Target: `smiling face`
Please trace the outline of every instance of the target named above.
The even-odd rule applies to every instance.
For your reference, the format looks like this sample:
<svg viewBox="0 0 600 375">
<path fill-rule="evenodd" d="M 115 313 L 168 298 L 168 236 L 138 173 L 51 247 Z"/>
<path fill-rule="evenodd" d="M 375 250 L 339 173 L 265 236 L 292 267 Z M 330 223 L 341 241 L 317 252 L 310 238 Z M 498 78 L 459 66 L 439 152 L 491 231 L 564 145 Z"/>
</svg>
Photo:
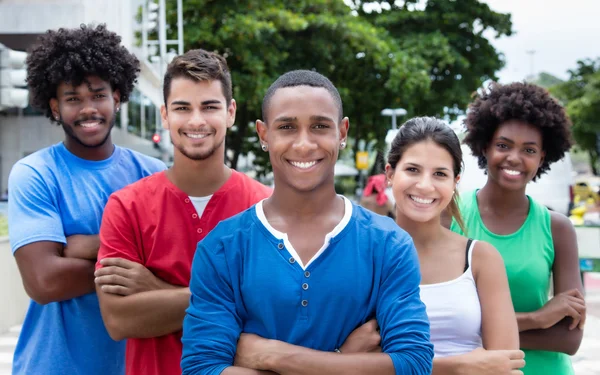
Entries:
<svg viewBox="0 0 600 375">
<path fill-rule="evenodd" d="M 118 108 L 120 96 L 118 91 L 113 91 L 109 83 L 95 76 L 90 76 L 81 84 L 77 86 L 64 82 L 57 87 L 57 97 L 50 100 L 50 105 L 53 115 L 62 126 L 67 136 L 66 143 L 68 148 L 74 146 L 87 148 L 97 148 L 106 144 L 109 139 L 111 130 L 115 123 L 116 117 L 116 108 Z"/>
<path fill-rule="evenodd" d="M 170 91 L 166 106 L 162 105 L 161 114 L 164 128 L 169 130 L 171 139 L 176 151 L 193 160 L 205 160 L 215 155 L 224 156 L 224 142 L 227 128 L 232 126 L 235 120 L 236 102 L 232 99 L 228 107 L 222 88 L 221 82 L 217 80 L 205 81 L 197 81 L 187 78 L 180 77 L 172 79 Z"/>
<path fill-rule="evenodd" d="M 333 188 L 334 178 L 334 167 L 338 157 L 341 142 L 345 141 L 348 128 L 348 118 L 339 121 L 339 110 L 329 92 L 325 88 L 306 86 L 297 86 L 277 89 L 271 98 L 267 111 L 268 125 L 261 121 L 257 121 L 257 129 L 262 144 L 268 146 L 269 154 L 275 180 L 275 187 L 285 185 L 302 192 L 312 191 L 321 187 L 329 185 Z"/>
<path fill-rule="evenodd" d="M 397 208 L 397 214 L 416 222 L 428 222 L 432 220 L 439 220 L 441 213 L 452 200 L 458 177 L 454 177 L 454 165 L 452 156 L 447 150 L 429 139 L 414 144 L 405 149 L 394 170 L 388 163 L 386 167 L 386 175 L 392 183 L 392 188 Z"/>
<path fill-rule="evenodd" d="M 532 126 L 522 122 L 514 121 L 508 121 L 498 127 L 490 143 L 485 152 L 487 163 L 488 178 L 502 187 L 509 190 L 514 190 L 525 189 L 527 183 L 534 178 L 544 158 L 544 153 L 542 147 L 542 136 L 540 130 Z"/>
</svg>

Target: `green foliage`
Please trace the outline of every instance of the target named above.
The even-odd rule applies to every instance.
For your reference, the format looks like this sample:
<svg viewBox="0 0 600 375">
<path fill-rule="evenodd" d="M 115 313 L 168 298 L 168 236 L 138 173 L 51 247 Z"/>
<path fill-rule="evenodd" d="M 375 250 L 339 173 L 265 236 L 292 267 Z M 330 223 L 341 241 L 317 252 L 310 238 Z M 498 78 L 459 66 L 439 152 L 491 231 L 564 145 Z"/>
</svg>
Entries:
<svg viewBox="0 0 600 375">
<path fill-rule="evenodd" d="M 597 135 L 600 129 L 600 59 L 595 60 L 588 59 L 577 61 L 577 68 L 570 71 L 570 80 L 555 86 L 550 89 L 551 93 L 561 100 L 566 105 L 566 110 L 573 123 L 573 135 L 578 147 L 588 152 L 590 157 L 594 164 L 592 167 L 596 171 L 595 161 L 598 159 L 599 153 L 597 146 Z"/>
<path fill-rule="evenodd" d="M 294 69 L 313 69 L 327 76 L 338 88 L 343 99 L 345 115 L 350 118 L 350 138 L 376 140 L 382 145 L 390 119 L 380 115 L 382 108 L 405 107 L 409 116 L 424 115 L 458 114 L 465 109 L 471 94 L 503 66 L 502 57 L 483 35 L 485 30 L 493 30 L 497 36 L 511 34 L 510 16 L 493 12 L 479 0 L 441 1 L 428 0 L 424 10 L 393 6 L 389 11 L 368 14 L 362 11 L 362 2 L 356 2 L 353 9 L 342 0 L 299 0 L 295 1 L 273 0 L 185 0 L 184 5 L 185 49 L 202 48 L 224 54 L 230 66 L 238 109 L 236 123 L 227 140 L 229 161 L 235 168 L 239 157 L 251 151 L 256 154 L 255 164 L 262 165 L 259 175 L 267 172 L 266 154 L 259 151 L 252 123 L 261 116 L 262 97 L 268 87 L 279 75 Z M 175 0 L 169 0 L 167 16 L 169 27 L 168 38 L 174 38 L 176 31 Z"/>
<path fill-rule="evenodd" d="M 2 215 L 0 215 L 0 237 L 8 236 L 8 222 L 7 218 Z"/>
<path fill-rule="evenodd" d="M 559 84 L 563 83 L 564 81 L 548 73 L 542 72 L 534 79 L 531 82 L 537 85 L 545 88 L 548 89 Z"/>
</svg>

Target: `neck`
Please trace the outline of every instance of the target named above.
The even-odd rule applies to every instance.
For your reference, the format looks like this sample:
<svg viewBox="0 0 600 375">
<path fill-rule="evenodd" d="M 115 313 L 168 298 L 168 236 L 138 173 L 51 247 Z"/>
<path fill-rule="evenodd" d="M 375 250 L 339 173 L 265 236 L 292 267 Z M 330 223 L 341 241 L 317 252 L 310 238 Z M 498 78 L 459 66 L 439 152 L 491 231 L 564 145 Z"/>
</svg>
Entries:
<svg viewBox="0 0 600 375">
<path fill-rule="evenodd" d="M 293 217 L 299 219 L 309 219 L 313 217 L 333 212 L 338 206 L 340 201 L 335 190 L 333 182 L 330 184 L 327 183 L 322 186 L 307 192 L 299 192 L 288 185 L 276 181 L 274 190 L 270 198 L 265 201 L 266 210 L 271 210 L 282 216 Z"/>
<path fill-rule="evenodd" d="M 113 154 L 115 146 L 112 142 L 110 135 L 103 144 L 97 147 L 89 147 L 85 146 L 68 136 L 66 138 L 64 142 L 63 142 L 67 150 L 79 158 L 91 161 L 99 161 L 107 159 Z"/>
<path fill-rule="evenodd" d="M 503 188 L 488 178 L 488 180 L 483 188 L 478 192 L 477 197 L 480 210 L 491 211 L 495 213 L 505 214 L 513 212 L 521 208 L 529 206 L 529 202 L 525 192 L 525 188 L 514 190 L 508 190 Z"/>
<path fill-rule="evenodd" d="M 224 156 L 217 151 L 209 158 L 202 160 L 191 160 L 176 149 L 175 149 L 173 166 L 166 172 L 167 176 L 172 183 L 189 196 L 198 197 L 209 196 L 218 190 L 228 179 L 232 175 L 232 170 L 224 164 Z"/>
<path fill-rule="evenodd" d="M 444 229 L 441 223 L 440 217 L 435 218 L 427 222 L 417 222 L 409 219 L 397 210 L 396 215 L 396 223 L 403 229 L 411 235 L 416 248 L 420 252 L 431 247 L 432 244 L 437 244 L 444 234 Z"/>
</svg>

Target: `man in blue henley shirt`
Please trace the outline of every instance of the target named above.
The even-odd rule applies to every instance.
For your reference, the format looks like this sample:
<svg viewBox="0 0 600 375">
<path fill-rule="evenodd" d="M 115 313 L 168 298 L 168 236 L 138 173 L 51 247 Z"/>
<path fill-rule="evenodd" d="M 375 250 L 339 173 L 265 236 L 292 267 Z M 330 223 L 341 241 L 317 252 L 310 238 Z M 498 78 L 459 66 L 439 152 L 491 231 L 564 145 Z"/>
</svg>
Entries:
<svg viewBox="0 0 600 375">
<path fill-rule="evenodd" d="M 425 307 L 419 297 L 419 262 L 411 238 L 390 219 L 367 211 L 335 193 L 333 175 L 339 150 L 345 147 L 349 119 L 343 118 L 341 100 L 338 91 L 326 77 L 312 71 L 293 71 L 282 76 L 268 89 L 263 102 L 263 119 L 256 123 L 262 149 L 269 152 L 275 180 L 273 195 L 240 214 L 221 223 L 198 245 L 192 269 L 190 306 L 184 321 L 182 369 L 184 374 L 364 374 L 405 374 L 423 375 L 431 373 L 433 353 Z M 380 327 L 382 353 L 340 353 L 336 351 L 352 331 L 374 316 Z"/>
</svg>

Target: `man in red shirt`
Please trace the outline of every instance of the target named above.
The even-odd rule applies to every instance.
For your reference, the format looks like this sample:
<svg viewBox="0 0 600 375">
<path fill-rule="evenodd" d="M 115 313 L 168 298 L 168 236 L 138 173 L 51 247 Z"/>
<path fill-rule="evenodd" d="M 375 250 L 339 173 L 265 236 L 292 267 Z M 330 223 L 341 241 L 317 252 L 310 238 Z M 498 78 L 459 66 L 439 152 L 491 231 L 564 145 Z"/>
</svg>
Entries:
<svg viewBox="0 0 600 375">
<path fill-rule="evenodd" d="M 163 126 L 168 129 L 175 149 L 173 166 L 169 170 L 151 175 L 111 195 L 104 212 L 100 233 L 101 243 L 95 277 L 102 315 L 109 334 L 116 340 L 128 339 L 126 353 L 126 375 L 162 375 L 181 374 L 181 329 L 190 294 L 188 288 L 192 261 L 197 245 L 219 222 L 248 208 L 271 194 L 270 189 L 246 176 L 227 167 L 224 163 L 224 141 L 227 129 L 234 125 L 236 104 L 232 96 L 231 78 L 225 59 L 219 55 L 202 50 L 192 50 L 170 62 L 165 75 L 163 91 L 165 103 L 161 109 Z"/>
</svg>

